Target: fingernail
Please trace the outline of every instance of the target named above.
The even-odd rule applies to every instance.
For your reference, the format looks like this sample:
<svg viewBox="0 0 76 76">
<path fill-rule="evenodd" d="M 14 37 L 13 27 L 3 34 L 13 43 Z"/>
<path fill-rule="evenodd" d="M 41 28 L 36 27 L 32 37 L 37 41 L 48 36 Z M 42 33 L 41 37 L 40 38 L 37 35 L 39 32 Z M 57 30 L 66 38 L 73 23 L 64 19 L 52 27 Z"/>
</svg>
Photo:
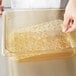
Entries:
<svg viewBox="0 0 76 76">
<path fill-rule="evenodd" d="M 62 32 L 66 32 L 66 29 L 64 28 L 63 27 Z"/>
</svg>

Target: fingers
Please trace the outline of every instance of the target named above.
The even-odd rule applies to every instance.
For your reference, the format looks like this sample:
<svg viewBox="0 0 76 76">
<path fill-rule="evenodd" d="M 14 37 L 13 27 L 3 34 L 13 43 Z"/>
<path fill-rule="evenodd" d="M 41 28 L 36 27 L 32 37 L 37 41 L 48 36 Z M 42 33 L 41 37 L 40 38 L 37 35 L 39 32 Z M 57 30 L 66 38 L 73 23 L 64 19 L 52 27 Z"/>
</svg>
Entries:
<svg viewBox="0 0 76 76">
<path fill-rule="evenodd" d="M 73 24 L 66 32 L 68 33 L 69 32 L 76 31 L 76 24 Z"/>
<path fill-rule="evenodd" d="M 63 30 L 61 31 L 68 33 L 69 32 L 76 31 L 76 19 L 69 18 L 65 18 L 67 19 L 64 19 L 63 26 Z"/>
<path fill-rule="evenodd" d="M 70 18 L 64 15 L 64 19 L 62 31 L 65 32 L 67 31 L 69 26 L 69 22 Z"/>
<path fill-rule="evenodd" d="M 70 16 L 64 15 L 64 19 L 62 31 L 66 33 L 69 32 L 76 31 L 76 18 L 75 17 L 73 18 Z"/>
</svg>

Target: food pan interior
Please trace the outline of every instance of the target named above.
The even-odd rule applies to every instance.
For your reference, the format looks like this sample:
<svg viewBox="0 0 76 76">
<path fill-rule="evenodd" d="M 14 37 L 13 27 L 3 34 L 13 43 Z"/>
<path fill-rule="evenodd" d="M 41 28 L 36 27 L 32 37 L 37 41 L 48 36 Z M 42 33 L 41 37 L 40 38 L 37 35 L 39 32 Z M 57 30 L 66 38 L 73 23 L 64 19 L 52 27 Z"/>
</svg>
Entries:
<svg viewBox="0 0 76 76">
<path fill-rule="evenodd" d="M 26 28 L 26 26 L 29 26 L 38 24 L 46 22 L 53 20 L 61 19 L 62 21 L 63 17 L 64 11 L 63 9 L 60 10 L 59 8 L 58 10 L 54 9 L 40 9 L 36 10 L 38 9 L 34 9 L 32 10 L 28 10 L 24 11 L 26 10 L 19 11 L 21 10 L 9 11 L 5 12 L 3 18 L 4 18 L 3 22 L 4 20 L 3 25 L 4 23 L 4 38 L 3 36 L 4 40 L 3 42 L 4 48 L 4 50 L 8 50 L 6 49 L 7 43 L 6 44 L 8 36 L 8 35 L 12 33 L 13 31 L 22 27 Z"/>
<path fill-rule="evenodd" d="M 4 22 L 3 21 L 4 28 L 3 43 L 3 51 L 5 55 L 7 50 L 8 53 L 9 51 L 9 49 L 8 51 L 6 47 L 8 46 L 7 41 L 8 43 L 8 37 L 13 31 L 22 28 L 20 27 L 26 28 L 26 26 L 29 26 L 38 24 L 50 21 L 55 20 L 60 20 L 58 19 L 63 20 L 64 10 L 62 9 L 34 9 L 32 10 L 13 10 L 5 12 L 3 16 L 3 20 Z M 71 51 L 67 53 L 69 53 L 70 56 L 72 53 L 73 52 L 68 49 L 68 51 Z M 67 54 L 65 57 L 68 56 Z"/>
</svg>

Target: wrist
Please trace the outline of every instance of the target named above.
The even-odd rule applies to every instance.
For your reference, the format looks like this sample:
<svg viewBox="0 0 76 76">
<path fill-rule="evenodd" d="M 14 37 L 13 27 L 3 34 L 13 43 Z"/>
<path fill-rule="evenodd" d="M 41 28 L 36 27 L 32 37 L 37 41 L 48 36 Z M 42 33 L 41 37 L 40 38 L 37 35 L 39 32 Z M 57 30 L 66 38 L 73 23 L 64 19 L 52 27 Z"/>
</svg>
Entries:
<svg viewBox="0 0 76 76">
<path fill-rule="evenodd" d="M 69 2 L 74 2 L 72 3 L 76 2 L 76 0 L 69 0 Z"/>
<path fill-rule="evenodd" d="M 76 7 L 76 0 L 69 0 L 68 4 L 71 6 L 72 6 Z"/>
</svg>

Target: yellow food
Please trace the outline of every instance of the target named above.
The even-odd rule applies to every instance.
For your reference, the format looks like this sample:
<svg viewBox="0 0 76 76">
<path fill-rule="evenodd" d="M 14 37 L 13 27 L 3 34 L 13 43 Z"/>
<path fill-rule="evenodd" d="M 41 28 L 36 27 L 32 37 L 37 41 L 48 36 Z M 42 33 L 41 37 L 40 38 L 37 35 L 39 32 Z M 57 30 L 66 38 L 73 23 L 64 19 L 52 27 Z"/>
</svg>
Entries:
<svg viewBox="0 0 76 76">
<path fill-rule="evenodd" d="M 25 28 L 21 28 L 13 32 L 9 35 L 6 43 L 6 47 L 9 53 L 13 53 L 16 54 L 16 57 L 22 58 L 22 56 L 25 58 L 27 58 L 40 55 L 45 54 L 49 54 L 49 53 L 51 54 L 56 53 L 64 51 L 66 51 L 64 52 L 68 51 L 63 49 L 70 48 L 71 48 L 70 44 L 67 38 L 67 34 L 66 34 L 61 31 L 62 21 L 63 20 L 54 20 L 56 21 L 51 21 L 42 23 L 40 24 L 29 26 Z"/>
</svg>

